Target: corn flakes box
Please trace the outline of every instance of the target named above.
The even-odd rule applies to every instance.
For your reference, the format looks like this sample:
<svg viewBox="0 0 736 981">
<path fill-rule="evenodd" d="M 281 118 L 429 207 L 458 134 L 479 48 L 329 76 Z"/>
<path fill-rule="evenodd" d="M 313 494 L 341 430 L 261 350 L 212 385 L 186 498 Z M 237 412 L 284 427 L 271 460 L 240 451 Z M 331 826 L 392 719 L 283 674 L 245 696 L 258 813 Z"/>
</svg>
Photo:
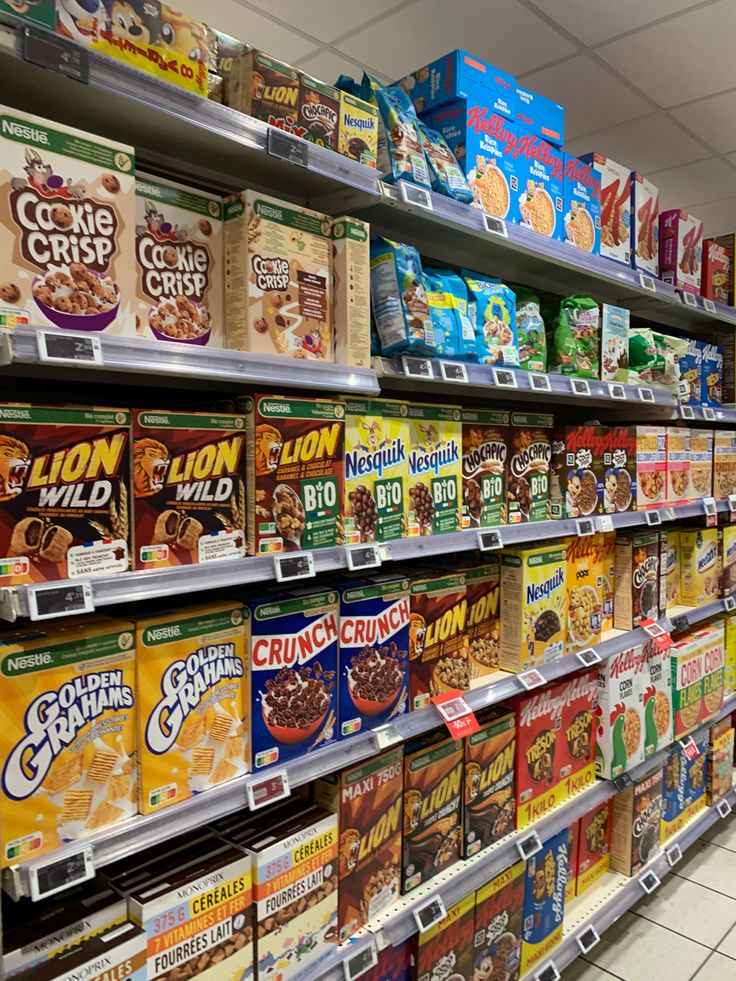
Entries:
<svg viewBox="0 0 736 981">
<path fill-rule="evenodd" d="M 508 981 L 518 981 L 520 971 L 525 877 L 525 862 L 519 861 L 496 875 L 475 893 L 474 967 L 478 976 L 488 975 L 499 964 Z"/>
<path fill-rule="evenodd" d="M 670 659 L 672 682 L 672 704 L 674 716 L 674 738 L 678 739 L 690 733 L 700 722 L 702 714 L 704 663 L 701 639 L 696 636 L 690 636 L 670 647 Z"/>
<path fill-rule="evenodd" d="M 492 674 L 499 669 L 500 619 L 500 566 L 497 558 L 478 564 L 477 560 L 470 560 L 465 568 L 467 611 L 466 628 L 465 633 L 466 637 L 469 674 L 472 682 Z"/>
<path fill-rule="evenodd" d="M 644 644 L 643 651 L 646 668 L 644 674 L 643 709 L 644 721 L 644 754 L 647 759 L 673 741 L 672 684 L 672 676 L 669 649 L 662 649 L 651 640 Z"/>
<path fill-rule="evenodd" d="M 718 595 L 719 586 L 718 565 L 718 528 L 681 528 L 679 533 L 680 551 L 680 602 L 685 605 L 696 607 L 711 601 Z"/>
<path fill-rule="evenodd" d="M 664 572 L 666 577 L 666 609 L 668 610 L 681 603 L 680 580 L 680 552 L 679 531 L 673 531 L 668 529 L 666 533 L 667 537 L 667 547 L 665 558 Z"/>
<path fill-rule="evenodd" d="M 410 403 L 408 407 L 409 425 L 409 500 L 408 523 L 410 537 L 458 531 L 461 527 L 462 511 L 461 497 L 462 483 L 462 434 L 461 411 L 458 406 Z"/>
<path fill-rule="evenodd" d="M 96 622 L 47 632 L 37 627 L 11 635 L 2 646 L 1 668 L 4 714 L 0 746 L 3 762 L 0 819 L 2 850 L 0 865 L 7 867 L 38 856 L 130 817 L 136 812 L 136 758 L 135 637 L 132 623 L 101 618 Z M 64 739 L 57 738 L 63 728 Z"/>
<path fill-rule="evenodd" d="M 568 828 L 564 829 L 542 844 L 543 848 L 529 859 L 526 867 L 524 901 L 523 908 L 524 913 L 521 971 L 524 975 L 549 955 L 561 940 L 564 913 L 566 880 L 568 861 Z"/>
<path fill-rule="evenodd" d="M 703 702 L 700 723 L 707 722 L 720 712 L 723 704 L 723 681 L 725 669 L 725 633 L 723 621 L 714 621 L 711 625 L 698 632 L 697 636 L 701 639 L 703 659 Z"/>
<path fill-rule="evenodd" d="M 480 719 L 480 731 L 471 734 L 465 740 L 464 791 L 464 857 L 468 858 L 513 831 L 515 823 L 514 765 L 515 755 L 515 715 L 512 711 L 499 707 L 489 711 L 486 717 Z"/>
<path fill-rule="evenodd" d="M 475 528 L 501 525 L 506 523 L 506 476 L 508 449 L 508 434 L 509 412 L 481 410 L 463 408 L 462 413 L 462 452 L 463 528 Z"/>
<path fill-rule="evenodd" d="M 570 901 L 575 897 L 577 877 L 577 865 L 579 846 L 579 839 L 580 821 L 578 820 L 568 827 L 568 863 L 565 896 L 566 902 Z"/>
<path fill-rule="evenodd" d="M 610 869 L 610 852 L 612 825 L 612 801 L 608 800 L 581 817 L 579 824 L 576 888 L 576 895 L 581 895 Z"/>
<path fill-rule="evenodd" d="M 614 796 L 611 841 L 611 870 L 627 876 L 635 876 L 648 861 L 661 851 L 660 834 L 663 799 L 662 795 L 663 781 L 662 764 Z"/>
<path fill-rule="evenodd" d="M 736 492 L 736 431 L 726 430 L 715 430 L 714 435 L 713 458 L 713 494 L 718 498 L 724 498 Z"/>
<path fill-rule="evenodd" d="M 596 771 L 597 775 L 606 779 L 615 779 L 645 760 L 644 693 L 648 683 L 647 665 L 642 646 L 638 645 L 614 655 L 601 663 L 597 671 L 597 687 L 596 716 L 597 720 Z"/>
<path fill-rule="evenodd" d="M 447 915 L 440 921 L 425 931 L 421 931 L 418 936 L 415 969 L 417 978 L 452 977 L 470 979 L 473 973 L 473 963 L 474 911 L 475 894 L 471 893 L 454 906 L 447 910 Z"/>
<path fill-rule="evenodd" d="M 690 446 L 691 450 L 689 500 L 698 500 L 704 497 L 711 496 L 713 488 L 713 471 L 714 467 L 713 452 L 713 430 L 690 428 Z"/>
<path fill-rule="evenodd" d="M 150 813 L 176 803 L 247 772 L 246 740 L 247 732 L 246 707 L 249 703 L 248 637 L 249 619 L 240 603 L 201 604 L 187 609 L 136 618 L 136 658 L 140 757 L 139 798 L 141 813 Z"/>
<path fill-rule="evenodd" d="M 413 580 L 410 585 L 409 669 L 411 710 L 421 708 L 429 704 L 431 697 L 454 689 L 467 690 L 470 685 L 470 666 L 468 661 L 466 629 L 468 612 L 465 575 L 461 572 L 447 575 L 437 574 Z"/>
<path fill-rule="evenodd" d="M 665 503 L 666 494 L 667 463 L 666 448 L 666 428 L 657 426 L 636 426 L 637 505 L 639 509 Z"/>
<path fill-rule="evenodd" d="M 603 546 L 603 534 L 592 535 L 566 539 L 567 559 L 566 575 L 568 596 L 567 638 L 565 652 L 569 654 L 600 642 L 603 623 L 603 599 L 601 587 L 601 570 Z"/>
</svg>

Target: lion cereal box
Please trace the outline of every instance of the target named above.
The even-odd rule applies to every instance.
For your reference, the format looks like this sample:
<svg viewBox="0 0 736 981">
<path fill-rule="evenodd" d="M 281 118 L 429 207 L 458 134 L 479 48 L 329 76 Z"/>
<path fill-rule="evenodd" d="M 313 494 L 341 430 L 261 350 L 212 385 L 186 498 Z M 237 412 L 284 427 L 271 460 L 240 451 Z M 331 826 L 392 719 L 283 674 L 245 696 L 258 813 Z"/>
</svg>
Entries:
<svg viewBox="0 0 736 981">
<path fill-rule="evenodd" d="M 736 431 L 726 430 L 716 430 L 714 434 L 713 457 L 713 494 L 718 498 L 723 498 L 736 493 Z"/>
<path fill-rule="evenodd" d="M 559 942 L 562 934 L 568 861 L 568 829 L 564 828 L 543 844 L 543 848 L 529 859 L 526 866 L 523 912 L 523 932 L 521 970 L 522 974 L 529 972 L 535 965 L 544 960 Z"/>
<path fill-rule="evenodd" d="M 0 272 L 0 327 L 30 325 L 67 331 L 134 335 L 133 301 L 135 290 L 132 257 L 134 253 L 134 149 L 13 109 L 0 107 L 3 161 L 0 180 L 4 219 L 0 225 L 0 245 L 4 259 Z"/>
<path fill-rule="evenodd" d="M 463 573 L 445 575 L 437 574 L 412 581 L 410 585 L 410 608 L 409 663 L 411 710 L 421 708 L 428 704 L 431 697 L 454 689 L 467 690 L 471 681 L 467 652 L 468 643 L 466 635 L 467 615 L 466 579 Z"/>
<path fill-rule="evenodd" d="M 672 705 L 674 716 L 674 738 L 679 739 L 692 731 L 700 722 L 702 715 L 704 665 L 701 640 L 696 636 L 689 636 L 670 647 L 670 663 L 672 682 Z"/>
<path fill-rule="evenodd" d="M 568 600 L 567 633 L 566 654 L 586 648 L 600 641 L 603 622 L 603 601 L 601 569 L 603 550 L 603 534 L 596 534 L 567 539 L 567 568 L 566 573 Z"/>
<path fill-rule="evenodd" d="M 475 894 L 471 893 L 447 911 L 446 917 L 425 931 L 420 932 L 418 937 L 415 970 L 417 978 L 451 978 L 469 981 L 473 975 L 474 908 Z"/>
<path fill-rule="evenodd" d="M 339 942 L 343 942 L 398 900 L 400 895 L 403 773 L 403 750 L 398 747 L 350 768 L 320 779 L 316 786 L 316 801 L 339 815 L 338 920 Z"/>
<path fill-rule="evenodd" d="M 552 545 L 532 548 L 506 549 L 501 553 L 501 600 L 500 665 L 503 669 L 516 672 L 554 660 L 563 655 L 567 636 L 567 592 L 566 577 L 567 551 L 565 545 Z"/>
<path fill-rule="evenodd" d="M 371 581 L 343 584 L 340 589 L 339 707 L 338 728 L 342 738 L 377 727 L 409 710 L 409 672 L 408 661 L 410 618 L 409 580 L 386 575 Z"/>
<path fill-rule="evenodd" d="M 137 334 L 148 340 L 179 343 L 183 345 L 225 347 L 223 296 L 224 290 L 222 208 L 221 198 L 187 186 L 138 173 L 136 177 L 136 266 L 137 280 L 135 313 Z"/>
<path fill-rule="evenodd" d="M 378 110 L 376 106 L 359 98 L 353 94 L 340 90 L 340 114 L 338 144 L 339 153 L 374 169 L 377 167 L 378 120 Z"/>
<path fill-rule="evenodd" d="M 655 276 L 659 276 L 659 189 L 640 173 L 632 172 L 631 183 L 631 266 Z"/>
<path fill-rule="evenodd" d="M 462 452 L 463 528 L 475 528 L 501 525 L 506 523 L 506 471 L 508 447 L 509 412 L 469 409 L 463 408 L 462 413 Z"/>
<path fill-rule="evenodd" d="M 646 664 L 644 675 L 643 707 L 644 719 L 644 750 L 645 758 L 652 756 L 673 741 L 672 691 L 672 677 L 669 650 L 661 648 L 651 640 L 644 644 L 643 653 Z"/>
<path fill-rule="evenodd" d="M 462 463 L 461 458 L 462 436 L 461 411 L 457 406 L 410 403 L 408 407 L 409 429 L 409 537 L 460 531 L 462 511 L 461 499 L 462 479 Z"/>
<path fill-rule="evenodd" d="M 666 443 L 666 428 L 657 426 L 636 426 L 636 462 L 637 504 L 638 508 L 645 508 L 664 503 L 665 499 L 667 468 Z"/>
<path fill-rule="evenodd" d="M 178 802 L 246 772 L 246 707 L 248 703 L 248 620 L 240 603 L 216 603 L 191 607 L 184 610 L 136 618 L 136 665 L 137 671 L 140 765 L 139 798 L 142 813 L 149 813 Z"/>
<path fill-rule="evenodd" d="M 468 858 L 513 831 L 515 823 L 514 765 L 515 755 L 515 716 L 513 711 L 500 707 L 488 711 L 486 717 L 480 717 L 481 729 L 465 738 L 464 801 L 464 857 Z"/>
<path fill-rule="evenodd" d="M 659 603 L 660 591 L 660 552 L 659 533 L 655 530 L 616 535 L 616 574 L 613 628 L 625 630 L 632 630 L 644 619 L 657 619 L 660 615 Z"/>
<path fill-rule="evenodd" d="M 635 510 L 637 506 L 636 443 L 636 426 L 615 426 L 607 428 L 605 436 L 605 447 L 603 457 L 603 511 L 607 514 Z"/>
<path fill-rule="evenodd" d="M 662 800 L 663 777 L 661 765 L 614 796 L 613 802 L 610 869 L 626 876 L 635 876 L 645 864 L 660 852 L 660 832 L 663 798 Z"/>
<path fill-rule="evenodd" d="M 299 124 L 305 130 L 303 134 L 306 139 L 318 145 L 337 151 L 338 145 L 340 93 L 338 89 L 303 73 L 300 79 L 298 113 Z"/>
<path fill-rule="evenodd" d="M 262 51 L 253 49 L 243 52 L 234 62 L 229 79 L 228 98 L 230 107 L 294 135 L 305 137 L 306 127 L 299 122 L 300 71 L 285 63 L 277 60 Z"/>
<path fill-rule="evenodd" d="M 550 468 L 552 453 L 551 439 L 552 435 L 553 417 L 548 414 L 533 415 L 513 412 L 511 416 L 511 424 L 508 449 L 509 459 L 507 478 L 508 524 L 530 521 L 542 521 L 550 518 Z"/>
<path fill-rule="evenodd" d="M 689 500 L 697 500 L 711 495 L 713 486 L 713 430 L 690 428 L 690 473 Z"/>
<path fill-rule="evenodd" d="M 696 607 L 711 601 L 718 595 L 719 587 L 718 564 L 718 528 L 681 528 L 679 533 L 680 553 L 680 602 L 684 605 Z"/>
<path fill-rule="evenodd" d="M 239 558 L 245 555 L 245 419 L 239 414 L 184 413 L 138 410 L 133 415 L 134 558 L 136 569 L 161 568 Z"/>
<path fill-rule="evenodd" d="M 689 430 L 685 427 L 666 427 L 666 458 L 667 462 L 666 503 L 673 505 L 684 503 L 688 500 L 688 489 L 690 481 L 690 437 Z"/>
<path fill-rule="evenodd" d="M 661 212 L 659 218 L 659 258 L 660 276 L 663 281 L 681 290 L 699 294 L 701 278 L 703 221 L 683 210 L 675 209 Z"/>
<path fill-rule="evenodd" d="M 700 723 L 707 722 L 720 712 L 723 705 L 723 692 L 725 664 L 725 634 L 723 621 L 716 621 L 696 634 L 701 640 L 703 659 L 703 702 Z"/>
<path fill-rule="evenodd" d="M 309 360 L 333 361 L 332 306 L 332 223 L 326 215 L 250 191 L 227 198 L 224 203 L 226 346 L 237 350 Z"/>
<path fill-rule="evenodd" d="M 98 979 L 113 978 L 118 981 L 146 981 L 146 932 L 134 923 L 126 923 L 114 927 L 100 935 L 89 939 L 81 944 L 71 946 L 45 962 L 42 966 L 33 968 L 19 976 L 19 981 L 76 981 L 81 978 L 91 978 Z"/>
<path fill-rule="evenodd" d="M 734 306 L 734 272 L 735 242 L 733 233 L 703 240 L 703 266 L 701 280 L 701 296 L 729 306 Z"/>
<path fill-rule="evenodd" d="M 645 687 L 648 683 L 647 666 L 642 646 L 638 645 L 614 655 L 600 664 L 597 676 L 598 690 L 596 706 L 597 728 L 596 771 L 598 776 L 608 779 L 615 779 L 643 761 L 645 757 L 645 733 L 643 721 L 643 703 Z"/>
<path fill-rule="evenodd" d="M 135 656 L 133 627 L 129 622 L 99 618 L 98 622 L 47 632 L 38 628 L 9 635 L 2 647 L 0 670 L 2 676 L 4 717 L 0 742 L 0 753 L 4 761 L 0 807 L 2 835 L 2 868 L 36 857 L 134 815 L 136 808 Z"/>
<path fill-rule="evenodd" d="M 592 164 L 595 172 L 601 179 L 600 251 L 601 255 L 629 265 L 631 260 L 631 170 L 600 154 L 592 152 L 581 156 L 580 160 Z"/>
<path fill-rule="evenodd" d="M 478 564 L 477 560 L 470 560 L 465 568 L 467 609 L 466 629 L 467 653 L 471 681 L 491 675 L 499 669 L 500 619 L 500 566 L 497 558 Z"/>
<path fill-rule="evenodd" d="M 474 966 L 477 977 L 492 977 L 497 964 L 507 981 L 518 981 L 521 958 L 521 944 L 525 874 L 525 862 L 519 861 L 500 873 L 475 892 L 475 905 Z"/>
<path fill-rule="evenodd" d="M 432 878 L 457 861 L 462 855 L 463 829 L 461 809 L 464 754 L 463 742 L 447 737 L 440 730 L 406 743 L 404 756 L 402 874 L 402 893 L 406 894 Z"/>
<path fill-rule="evenodd" d="M 336 363 L 368 369 L 371 365 L 370 338 L 370 231 L 368 223 L 347 215 L 332 219 L 333 305 L 333 316 L 335 357 Z"/>
<path fill-rule="evenodd" d="M 576 887 L 576 895 L 581 895 L 610 868 L 610 851 L 612 824 L 612 801 L 608 800 L 581 817 L 579 824 Z"/>
<path fill-rule="evenodd" d="M 0 404 L 0 585 L 5 585 L 94 576 L 127 571 L 129 567 L 129 541 L 130 413 L 116 409 L 52 407 Z"/>
<path fill-rule="evenodd" d="M 408 530 L 407 517 L 409 436 L 406 404 L 395 400 L 352 398 L 345 399 L 345 483 L 343 509 L 347 544 L 376 541 L 383 542 L 406 537 Z"/>
<path fill-rule="evenodd" d="M 256 555 L 321 548 L 342 544 L 344 540 L 341 524 L 341 511 L 343 495 L 344 403 L 327 399 L 293 399 L 280 396 L 255 395 L 245 401 L 248 442 L 248 533 L 249 549 Z"/>
<path fill-rule="evenodd" d="M 602 491 L 604 482 L 603 457 L 606 441 L 606 430 L 601 426 L 592 423 L 579 426 L 557 427 L 552 439 L 551 476 L 551 515 L 553 519 L 588 516 L 602 511 Z"/>
</svg>

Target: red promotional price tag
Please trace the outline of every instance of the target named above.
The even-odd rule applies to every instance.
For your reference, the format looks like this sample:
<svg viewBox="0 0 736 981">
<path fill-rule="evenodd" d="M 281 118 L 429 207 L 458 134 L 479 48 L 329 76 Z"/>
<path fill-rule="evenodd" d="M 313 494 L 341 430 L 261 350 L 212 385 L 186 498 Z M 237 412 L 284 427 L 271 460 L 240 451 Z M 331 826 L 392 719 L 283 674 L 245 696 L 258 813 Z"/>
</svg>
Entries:
<svg viewBox="0 0 736 981">
<path fill-rule="evenodd" d="M 640 625 L 652 639 L 661 651 L 673 645 L 673 641 L 669 633 L 662 628 L 658 623 L 651 619 L 641 620 Z"/>
<path fill-rule="evenodd" d="M 459 690 L 455 689 L 448 692 L 435 696 L 431 700 L 445 723 L 453 739 L 461 739 L 478 731 L 480 727 L 474 713 Z"/>
<path fill-rule="evenodd" d="M 694 760 L 699 754 L 699 748 L 694 740 L 691 736 L 686 739 L 680 741 L 680 745 L 683 752 L 687 759 L 690 761 Z"/>
</svg>

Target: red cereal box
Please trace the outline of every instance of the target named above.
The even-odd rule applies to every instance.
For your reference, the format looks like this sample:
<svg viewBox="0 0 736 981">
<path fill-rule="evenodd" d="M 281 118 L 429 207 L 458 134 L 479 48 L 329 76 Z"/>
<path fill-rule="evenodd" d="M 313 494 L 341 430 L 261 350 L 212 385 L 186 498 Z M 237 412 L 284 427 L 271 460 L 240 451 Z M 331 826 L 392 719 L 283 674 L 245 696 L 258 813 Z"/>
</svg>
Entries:
<svg viewBox="0 0 736 981">
<path fill-rule="evenodd" d="M 563 712 L 562 749 L 563 755 L 560 762 L 560 776 L 563 783 L 563 800 L 595 782 L 596 735 L 595 708 L 598 693 L 597 670 L 593 669 L 565 680 L 562 689 Z"/>
<path fill-rule="evenodd" d="M 471 981 L 473 974 L 473 950 L 475 894 L 471 893 L 448 911 L 446 917 L 427 930 L 420 933 L 418 937 L 415 970 L 415 977 L 421 979 L 447 979 L 447 981 Z"/>
<path fill-rule="evenodd" d="M 736 241 L 736 236 L 733 232 L 725 235 L 707 239 L 703 243 L 703 265 L 701 281 L 701 295 L 705 297 L 730 306 L 734 306 L 734 261 Z"/>
<path fill-rule="evenodd" d="M 576 872 L 576 895 L 580 895 L 609 869 L 612 820 L 611 815 L 612 801 L 610 800 L 593 809 L 581 818 L 579 824 Z"/>
<path fill-rule="evenodd" d="M 573 899 L 576 893 L 576 887 L 578 871 L 578 858 L 580 827 L 580 821 L 577 821 L 568 827 L 568 865 L 565 897 L 567 902 Z"/>
</svg>

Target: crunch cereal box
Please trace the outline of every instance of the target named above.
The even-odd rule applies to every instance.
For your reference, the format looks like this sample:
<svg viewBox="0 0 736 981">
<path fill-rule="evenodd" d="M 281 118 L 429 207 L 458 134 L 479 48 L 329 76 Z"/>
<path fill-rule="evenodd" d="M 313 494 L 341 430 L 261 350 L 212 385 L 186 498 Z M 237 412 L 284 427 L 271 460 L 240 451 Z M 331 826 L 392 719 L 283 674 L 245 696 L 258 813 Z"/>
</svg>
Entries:
<svg viewBox="0 0 736 981">
<path fill-rule="evenodd" d="M 550 518 L 550 469 L 552 454 L 552 439 L 553 416 L 549 414 L 530 414 L 514 412 L 511 416 L 511 425 L 509 437 L 509 458 L 507 480 L 508 514 L 507 519 L 509 524 L 531 521 L 543 521 Z"/>
<path fill-rule="evenodd" d="M 408 407 L 409 427 L 409 537 L 458 531 L 461 527 L 462 506 L 461 501 L 462 477 L 462 463 L 461 459 L 462 437 L 461 411 L 458 406 L 410 403 Z"/>
<path fill-rule="evenodd" d="M 543 849 L 527 860 L 523 910 L 524 914 L 521 971 L 523 976 L 549 955 L 560 941 L 562 934 L 568 861 L 568 829 L 564 828 L 543 844 Z"/>
<path fill-rule="evenodd" d="M 521 860 L 499 873 L 475 893 L 474 967 L 477 977 L 483 977 L 483 972 L 490 979 L 493 975 L 489 973 L 498 965 L 507 981 L 518 981 L 521 961 L 521 956 L 525 863 Z"/>
<path fill-rule="evenodd" d="M 515 716 L 513 712 L 500 707 L 488 711 L 487 718 L 480 718 L 481 726 L 480 731 L 470 734 L 465 740 L 464 797 L 464 857 L 468 858 L 513 831 L 515 824 L 514 764 L 515 758 Z"/>
<path fill-rule="evenodd" d="M 424 979 L 435 978 L 461 979 L 470 981 L 473 976 L 473 948 L 475 905 L 475 894 L 471 893 L 448 910 L 446 917 L 425 931 L 420 932 L 418 936 L 415 971 L 415 977 Z"/>
<path fill-rule="evenodd" d="M 467 690 L 470 685 L 470 666 L 468 662 L 466 578 L 461 572 L 452 574 L 434 574 L 410 582 L 409 664 L 411 711 L 428 705 L 431 697 L 454 689 Z"/>
<path fill-rule="evenodd" d="M 596 770 L 597 775 L 606 779 L 615 779 L 642 762 L 645 757 L 645 728 L 643 722 L 643 703 L 645 687 L 648 683 L 647 664 L 641 644 L 614 655 L 601 663 L 597 673 L 598 692 L 596 705 L 597 727 Z"/>
<path fill-rule="evenodd" d="M 581 817 L 579 824 L 576 890 L 576 895 L 580 895 L 609 870 L 610 864 L 610 851 L 612 824 L 612 801 L 608 800 Z"/>
<path fill-rule="evenodd" d="M 462 450 L 463 528 L 475 528 L 501 525 L 506 523 L 506 472 L 508 447 L 509 412 L 470 409 L 462 408 Z"/>
</svg>

